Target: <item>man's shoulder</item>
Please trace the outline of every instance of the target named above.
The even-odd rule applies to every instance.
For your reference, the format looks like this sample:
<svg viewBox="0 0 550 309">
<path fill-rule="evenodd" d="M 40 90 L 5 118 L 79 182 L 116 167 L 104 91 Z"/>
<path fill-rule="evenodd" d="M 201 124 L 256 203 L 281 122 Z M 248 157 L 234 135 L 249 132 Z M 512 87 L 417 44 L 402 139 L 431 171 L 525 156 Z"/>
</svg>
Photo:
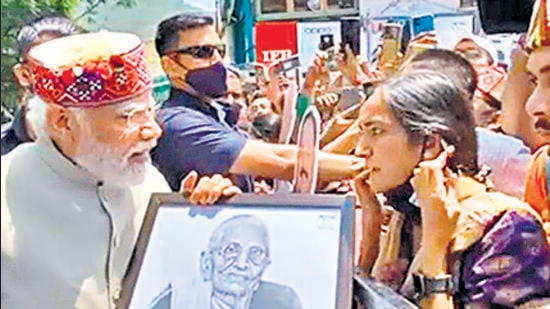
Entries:
<svg viewBox="0 0 550 309">
<path fill-rule="evenodd" d="M 34 143 L 23 143 L 9 152 L 1 156 L 1 161 L 2 167 L 16 161 L 21 160 L 27 160 L 31 157 L 33 157 L 37 154 L 34 150 Z"/>
<path fill-rule="evenodd" d="M 9 123 L 2 124 L 1 131 L 1 154 L 4 155 L 8 154 L 10 152 L 17 146 L 22 143 L 20 142 L 15 133 L 15 131 L 13 127 L 13 122 L 9 122 Z"/>
<path fill-rule="evenodd" d="M 4 138 L 8 131 L 12 130 L 13 122 L 14 121 L 10 121 L 10 122 L 3 123 L 0 128 L 1 133 L 1 137 Z"/>
<path fill-rule="evenodd" d="M 254 295 L 252 303 L 258 305 L 255 307 L 251 306 L 251 308 L 267 308 L 268 304 L 270 308 L 290 308 L 301 308 L 301 302 L 296 292 L 292 287 L 272 282 L 266 281 L 262 281 L 259 286 Z"/>
<path fill-rule="evenodd" d="M 219 126 L 216 119 L 209 115 L 195 109 L 183 106 L 177 106 L 173 107 L 165 107 L 160 109 L 157 114 L 157 119 L 165 132 L 177 132 L 186 131 L 192 128 L 201 127 L 210 127 Z"/>
<path fill-rule="evenodd" d="M 481 147 L 479 148 L 485 148 L 489 150 L 494 150 L 496 146 L 503 148 L 511 152 L 509 154 L 524 153 L 530 153 L 529 148 L 524 144 L 522 140 L 516 137 L 508 135 L 501 133 L 494 132 L 486 128 L 477 127 L 475 128 L 478 143 Z"/>
<path fill-rule="evenodd" d="M 160 121 L 169 121 L 177 118 L 183 116 L 188 117 L 192 117 L 203 118 L 209 116 L 199 110 L 190 107 L 183 103 L 189 98 L 170 98 L 162 104 L 161 108 L 158 111 L 158 116 Z"/>
</svg>

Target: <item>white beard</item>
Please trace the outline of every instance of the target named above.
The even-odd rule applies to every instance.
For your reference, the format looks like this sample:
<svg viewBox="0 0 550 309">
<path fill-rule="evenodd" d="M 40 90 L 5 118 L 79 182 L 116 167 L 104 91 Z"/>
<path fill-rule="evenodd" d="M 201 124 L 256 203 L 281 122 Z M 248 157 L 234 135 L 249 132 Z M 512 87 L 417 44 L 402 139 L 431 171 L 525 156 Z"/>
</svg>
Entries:
<svg viewBox="0 0 550 309">
<path fill-rule="evenodd" d="M 126 188 L 141 184 L 145 179 L 151 159 L 148 153 L 145 162 L 133 163 L 128 162 L 128 159 L 131 154 L 138 152 L 148 151 L 154 147 L 156 143 L 142 143 L 127 151 L 121 151 L 103 143 L 89 140 L 79 147 L 79 155 L 74 157 L 75 162 L 106 184 L 117 187 Z"/>
</svg>

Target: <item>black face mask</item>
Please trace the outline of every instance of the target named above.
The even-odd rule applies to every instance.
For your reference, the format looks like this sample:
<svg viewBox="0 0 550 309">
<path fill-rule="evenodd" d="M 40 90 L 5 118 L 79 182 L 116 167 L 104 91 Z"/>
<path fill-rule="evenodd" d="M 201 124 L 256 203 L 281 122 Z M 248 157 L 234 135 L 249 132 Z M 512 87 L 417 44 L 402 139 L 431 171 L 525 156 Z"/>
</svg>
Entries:
<svg viewBox="0 0 550 309">
<path fill-rule="evenodd" d="M 185 79 L 188 84 L 201 95 L 216 99 L 224 96 L 227 92 L 227 70 L 221 61 L 209 67 L 191 70 L 188 71 Z"/>
<path fill-rule="evenodd" d="M 242 108 L 242 106 L 237 103 L 232 102 L 227 106 L 226 111 L 226 122 L 230 124 L 231 126 L 236 125 L 239 119 Z"/>
</svg>

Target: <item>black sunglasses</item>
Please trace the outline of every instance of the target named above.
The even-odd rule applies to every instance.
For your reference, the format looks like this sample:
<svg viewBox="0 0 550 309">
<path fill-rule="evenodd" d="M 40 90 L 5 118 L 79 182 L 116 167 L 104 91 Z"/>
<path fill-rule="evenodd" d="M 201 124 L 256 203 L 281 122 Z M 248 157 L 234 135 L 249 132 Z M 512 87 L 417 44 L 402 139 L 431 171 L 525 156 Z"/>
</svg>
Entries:
<svg viewBox="0 0 550 309">
<path fill-rule="evenodd" d="M 209 59 L 213 56 L 216 49 L 222 58 L 223 58 L 226 52 L 226 48 L 225 44 L 219 44 L 217 45 L 207 45 L 193 46 L 172 51 L 175 53 L 182 54 L 186 54 L 191 56 L 195 58 L 205 59 Z"/>
</svg>

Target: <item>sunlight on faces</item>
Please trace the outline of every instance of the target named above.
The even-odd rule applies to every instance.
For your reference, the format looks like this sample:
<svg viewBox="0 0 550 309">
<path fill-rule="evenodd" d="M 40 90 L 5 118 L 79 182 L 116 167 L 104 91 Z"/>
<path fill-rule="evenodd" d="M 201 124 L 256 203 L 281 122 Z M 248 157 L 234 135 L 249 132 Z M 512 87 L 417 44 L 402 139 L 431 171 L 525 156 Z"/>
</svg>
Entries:
<svg viewBox="0 0 550 309">
<path fill-rule="evenodd" d="M 248 292 L 254 291 L 260 282 L 262 274 L 270 262 L 268 248 L 267 235 L 264 229 L 256 225 L 245 223 L 238 225 L 233 225 L 226 228 L 224 234 L 220 240 L 218 249 L 213 251 L 213 269 L 212 278 L 213 288 L 219 293 L 237 296 L 243 296 Z"/>
<path fill-rule="evenodd" d="M 366 167 L 375 171 L 369 177 L 368 182 L 372 189 L 377 193 L 382 193 L 395 188 L 408 181 L 412 174 L 414 169 L 420 160 L 422 145 L 414 145 L 409 142 L 407 133 L 396 118 L 388 105 L 384 102 L 383 93 L 383 88 L 378 88 L 374 93 L 364 104 L 361 108 L 358 121 L 361 132 L 360 140 L 355 151 L 356 155 L 366 158 Z"/>
<path fill-rule="evenodd" d="M 149 152 L 156 144 L 156 139 L 160 137 L 161 131 L 154 118 L 154 100 L 149 92 L 138 97 L 118 104 L 89 109 L 80 109 L 74 110 L 74 114 L 80 127 L 76 140 L 76 153 L 73 159 L 81 166 L 108 184 L 124 187 L 140 184 L 145 178 L 148 166 L 151 161 Z"/>
<path fill-rule="evenodd" d="M 535 88 L 528 100 L 526 105 L 526 109 L 531 118 L 534 127 L 536 131 L 543 139 L 546 144 L 550 144 L 550 46 L 546 46 L 535 50 L 529 55 L 529 59 L 527 63 L 527 68 L 531 83 L 532 83 Z"/>
</svg>

